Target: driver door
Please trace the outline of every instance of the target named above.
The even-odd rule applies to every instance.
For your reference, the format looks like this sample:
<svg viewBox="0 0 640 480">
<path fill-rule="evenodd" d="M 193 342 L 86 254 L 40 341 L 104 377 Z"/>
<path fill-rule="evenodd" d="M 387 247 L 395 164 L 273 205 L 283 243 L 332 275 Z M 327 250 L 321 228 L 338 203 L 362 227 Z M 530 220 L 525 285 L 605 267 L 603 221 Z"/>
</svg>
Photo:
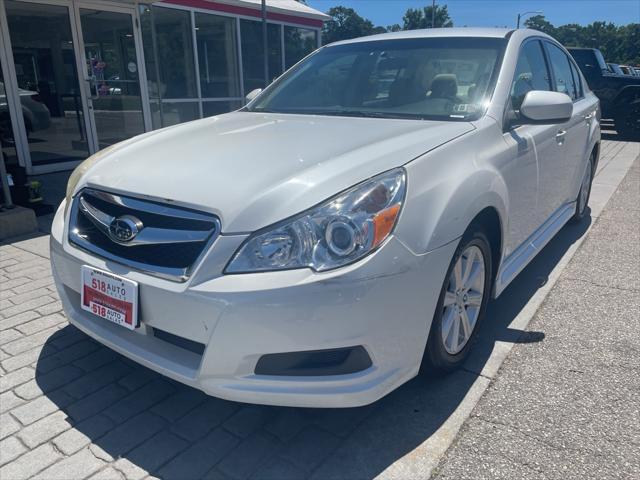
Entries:
<svg viewBox="0 0 640 480">
<path fill-rule="evenodd" d="M 511 127 L 504 132 L 503 138 L 509 149 L 509 164 L 503 166 L 501 171 L 507 184 L 509 195 L 508 237 L 505 242 L 505 254 L 510 254 L 527 240 L 547 218 L 542 207 L 546 202 L 540 183 L 540 175 L 541 165 L 545 163 L 553 164 L 561 161 L 565 151 L 556 139 L 557 125 L 518 125 L 519 109 L 526 94 L 533 90 L 551 91 L 552 87 L 549 73 L 540 41 L 534 39 L 524 43 L 521 48 L 511 88 L 511 103 L 505 115 L 510 118 Z"/>
</svg>

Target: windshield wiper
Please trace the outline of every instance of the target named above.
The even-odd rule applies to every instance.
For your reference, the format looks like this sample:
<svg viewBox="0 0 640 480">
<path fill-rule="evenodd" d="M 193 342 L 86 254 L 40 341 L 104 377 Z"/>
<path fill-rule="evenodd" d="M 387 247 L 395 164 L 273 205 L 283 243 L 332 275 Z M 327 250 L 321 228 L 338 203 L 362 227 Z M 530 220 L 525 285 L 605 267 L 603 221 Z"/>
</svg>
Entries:
<svg viewBox="0 0 640 480">
<path fill-rule="evenodd" d="M 366 111 L 358 111 L 350 110 L 345 113 L 355 116 L 360 116 L 370 118 L 378 118 L 401 119 L 409 119 L 413 120 L 420 119 L 424 119 L 425 117 L 419 114 L 414 114 L 395 112 Z"/>
<path fill-rule="evenodd" d="M 341 110 L 307 109 L 269 109 L 255 108 L 248 111 L 263 113 L 279 113 L 290 114 L 313 115 L 339 116 L 352 117 L 374 118 L 389 119 L 397 119 L 424 120 L 428 118 L 424 115 L 395 112 L 388 112 L 361 110 Z"/>
</svg>

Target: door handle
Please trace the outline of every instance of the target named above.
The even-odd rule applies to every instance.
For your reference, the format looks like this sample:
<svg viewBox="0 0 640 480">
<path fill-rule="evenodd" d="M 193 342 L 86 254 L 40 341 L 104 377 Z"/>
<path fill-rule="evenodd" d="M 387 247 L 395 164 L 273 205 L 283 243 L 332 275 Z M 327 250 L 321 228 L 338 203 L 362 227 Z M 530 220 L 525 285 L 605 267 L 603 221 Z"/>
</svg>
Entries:
<svg viewBox="0 0 640 480">
<path fill-rule="evenodd" d="M 593 118 L 594 118 L 594 114 L 593 113 L 589 113 L 591 114 L 586 115 L 583 117 L 587 124 L 590 124 Z"/>
<path fill-rule="evenodd" d="M 562 145 L 564 143 L 565 137 L 567 132 L 564 130 L 559 130 L 556 134 L 555 139 L 556 137 L 556 142 L 560 145 Z"/>
</svg>

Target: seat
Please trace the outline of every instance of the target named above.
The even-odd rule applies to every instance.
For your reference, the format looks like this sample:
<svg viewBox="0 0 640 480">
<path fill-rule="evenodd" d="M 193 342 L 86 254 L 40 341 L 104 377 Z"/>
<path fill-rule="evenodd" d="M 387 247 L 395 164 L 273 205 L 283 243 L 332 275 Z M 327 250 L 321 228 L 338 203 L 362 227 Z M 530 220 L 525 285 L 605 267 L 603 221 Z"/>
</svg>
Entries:
<svg viewBox="0 0 640 480">
<path fill-rule="evenodd" d="M 413 79 L 407 78 L 397 78 L 391 85 L 389 89 L 388 101 L 391 106 L 397 106 L 420 102 L 426 98 L 426 92 L 423 87 L 416 85 L 416 83 Z"/>
</svg>

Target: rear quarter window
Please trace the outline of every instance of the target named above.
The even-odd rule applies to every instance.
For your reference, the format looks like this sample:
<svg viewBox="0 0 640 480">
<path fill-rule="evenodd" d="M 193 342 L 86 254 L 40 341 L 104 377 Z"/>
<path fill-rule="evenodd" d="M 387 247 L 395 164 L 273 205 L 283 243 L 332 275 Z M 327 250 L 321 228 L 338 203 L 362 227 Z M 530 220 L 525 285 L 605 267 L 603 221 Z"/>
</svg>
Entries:
<svg viewBox="0 0 640 480">
<path fill-rule="evenodd" d="M 574 83 L 573 76 L 571 69 L 571 62 L 565 53 L 557 46 L 549 42 L 545 42 L 553 74 L 555 89 L 558 92 L 567 94 L 573 101 L 579 98 L 576 84 Z"/>
</svg>

